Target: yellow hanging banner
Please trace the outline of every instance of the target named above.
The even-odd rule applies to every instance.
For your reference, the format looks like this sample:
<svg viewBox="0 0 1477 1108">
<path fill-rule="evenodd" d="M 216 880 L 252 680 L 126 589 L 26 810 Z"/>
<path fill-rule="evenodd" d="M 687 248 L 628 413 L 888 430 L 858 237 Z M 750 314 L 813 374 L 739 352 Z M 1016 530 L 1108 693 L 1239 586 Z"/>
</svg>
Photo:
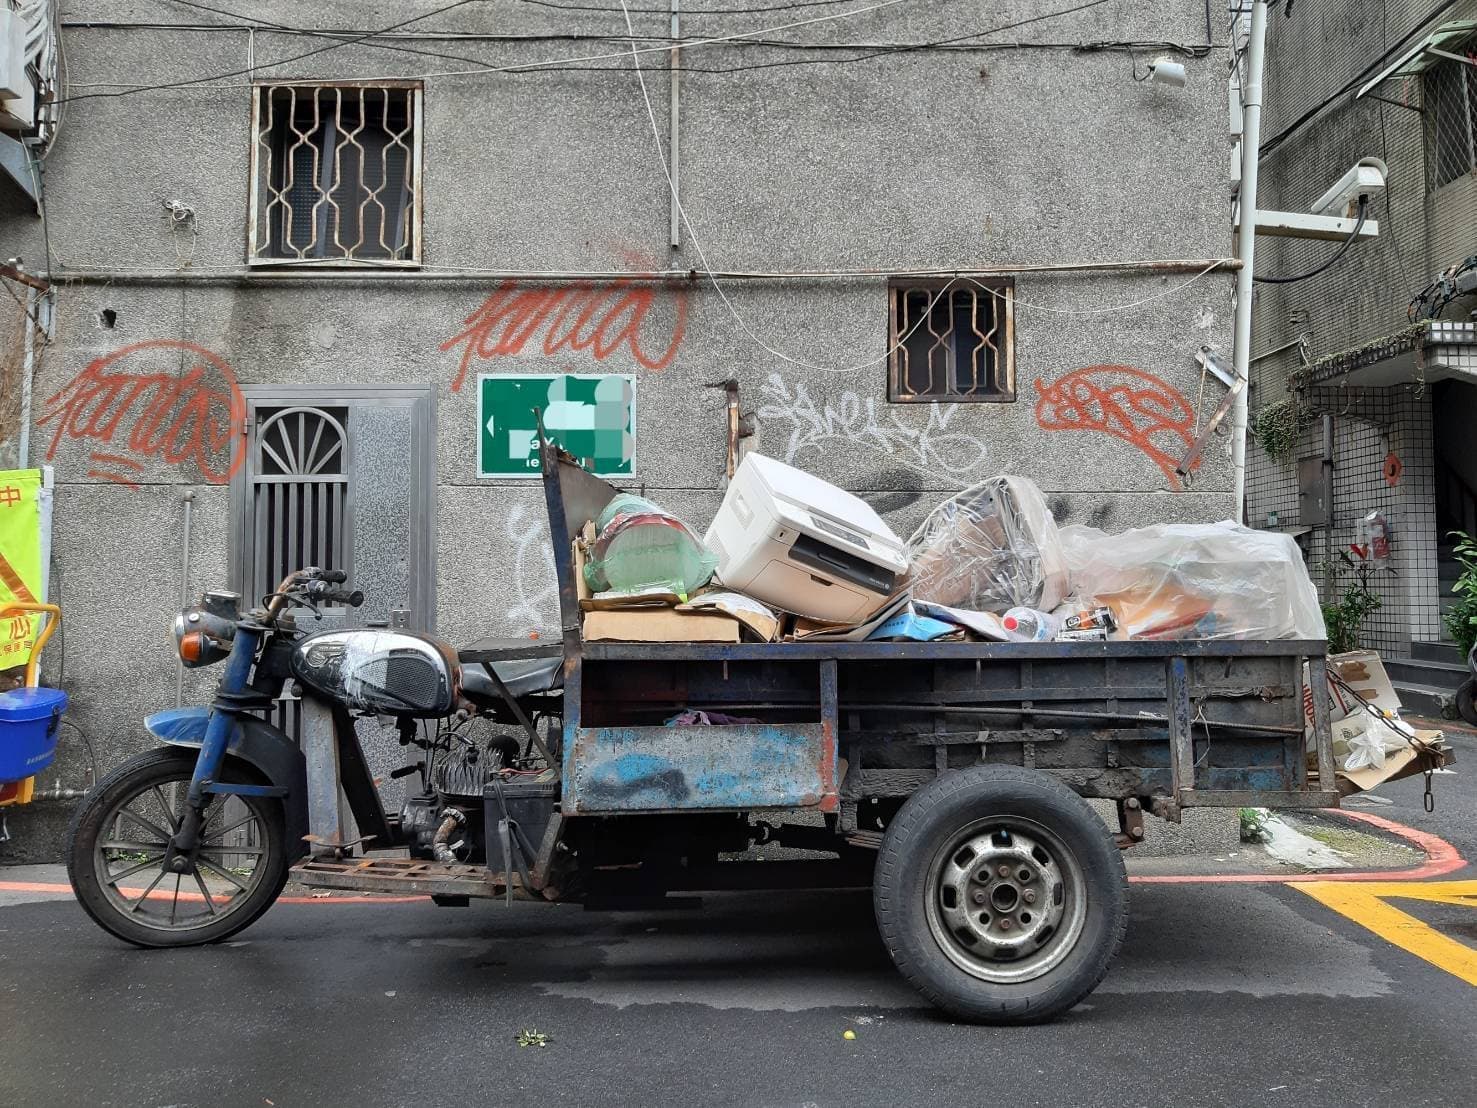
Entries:
<svg viewBox="0 0 1477 1108">
<path fill-rule="evenodd" d="M 12 601 L 38 602 L 42 600 L 42 572 L 40 507 L 39 500 L 42 477 L 40 470 L 0 471 L 0 612 Z M 16 613 L 0 617 L 0 671 L 26 665 L 41 619 L 36 613 Z"/>
</svg>

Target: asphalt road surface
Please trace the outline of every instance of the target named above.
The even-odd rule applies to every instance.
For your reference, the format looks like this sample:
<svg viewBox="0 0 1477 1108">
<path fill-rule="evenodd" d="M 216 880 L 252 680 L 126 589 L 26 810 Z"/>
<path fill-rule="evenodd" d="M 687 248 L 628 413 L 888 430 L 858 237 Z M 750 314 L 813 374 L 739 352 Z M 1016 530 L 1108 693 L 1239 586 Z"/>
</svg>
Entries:
<svg viewBox="0 0 1477 1108">
<path fill-rule="evenodd" d="M 1336 910 L 1295 885 L 1276 883 L 1135 883 L 1128 940 L 1108 977 L 1088 1001 L 1051 1026 L 1000 1029 L 963 1026 L 924 1007 L 890 967 L 863 894 L 710 895 L 702 912 L 597 913 L 570 906 L 280 904 L 230 944 L 170 952 L 135 951 L 98 930 L 66 896 L 0 885 L 0 1105 L 252 1106 L 481 1104 L 960 1105 L 1467 1105 L 1477 1084 L 1477 915 L 1473 869 L 1465 867 L 1421 883 L 1435 899 L 1366 891 Z M 1362 809 L 1445 838 L 1465 857 L 1477 857 L 1477 802 L 1464 776 L 1477 761 L 1474 737 L 1455 735 L 1460 774 L 1437 777 L 1437 812 L 1423 812 L 1419 778 L 1380 789 L 1395 803 Z M 518 1046 L 521 1029 L 545 1032 L 547 1047 Z"/>
</svg>

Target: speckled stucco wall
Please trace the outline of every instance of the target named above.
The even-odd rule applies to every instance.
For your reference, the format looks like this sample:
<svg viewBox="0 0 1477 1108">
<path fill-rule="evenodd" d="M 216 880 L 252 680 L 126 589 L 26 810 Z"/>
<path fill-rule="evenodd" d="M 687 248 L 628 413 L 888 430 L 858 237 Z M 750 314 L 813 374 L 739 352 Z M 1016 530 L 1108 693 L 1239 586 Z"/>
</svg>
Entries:
<svg viewBox="0 0 1477 1108">
<path fill-rule="evenodd" d="M 1216 520 L 1232 514 L 1227 447 L 1216 440 L 1189 490 L 1176 489 L 1144 444 L 1166 454 L 1184 450 L 1177 432 L 1046 431 L 1037 415 L 1040 395 L 1067 374 L 1098 365 L 1133 367 L 1153 397 L 1137 420 L 1180 398 L 1204 421 L 1223 393 L 1192 360 L 1202 343 L 1230 354 L 1232 274 L 1034 274 L 1029 267 L 1139 259 L 1213 259 L 1229 255 L 1225 48 L 1187 60 L 1189 83 L 1179 91 L 1132 78 L 1147 56 L 1065 46 L 1126 40 L 1205 42 L 1202 0 L 1109 3 L 985 38 L 1021 49 L 942 51 L 681 77 L 681 196 L 711 266 L 724 271 L 877 270 L 870 278 L 725 283 L 728 305 L 703 281 L 656 287 L 640 333 L 643 350 L 677 349 L 665 369 L 645 370 L 622 345 L 597 362 L 589 351 L 474 359 L 468 372 L 620 372 L 637 374 L 636 484 L 703 527 L 722 496 L 723 394 L 703 386 L 732 375 L 757 423 L 757 446 L 868 496 L 904 534 L 948 492 L 997 472 L 1023 472 L 1041 483 L 1060 519 L 1118 529 L 1157 520 Z M 128 84 L 165 84 L 272 63 L 324 45 L 325 40 L 221 25 L 226 20 L 160 0 L 70 0 L 63 16 L 72 100 L 45 171 L 58 322 L 38 378 L 34 459 L 57 467 L 57 563 L 67 618 L 66 683 L 108 766 L 146 744 L 138 717 L 175 699 L 169 621 L 179 598 L 181 495 L 196 492 L 191 592 L 226 581 L 230 496 L 192 464 L 142 455 L 130 489 L 96 476 L 91 444 L 64 430 L 58 397 L 89 364 L 137 342 L 184 341 L 221 359 L 240 386 L 426 383 L 436 392 L 435 626 L 451 640 L 548 628 L 556 617 L 536 485 L 476 478 L 474 387 L 453 388 L 462 348 L 442 349 L 498 282 L 451 271 L 685 270 L 702 264 L 691 237 L 669 249 L 667 192 L 639 85 L 626 62 L 609 71 L 435 76 L 473 64 L 357 44 L 271 68 L 274 79 L 424 76 L 424 264 L 421 273 L 274 280 L 244 276 L 250 134 L 247 77 L 108 97 Z M 892 406 L 886 402 L 887 273 L 916 268 L 1017 267 L 1015 403 Z M 391 44 L 496 65 L 622 51 L 624 34 L 622 17 L 491 0 L 416 23 Z M 772 31 L 763 38 L 823 43 L 936 42 L 1069 7 L 1038 0 L 969 6 L 910 0 L 840 20 Z M 432 12 L 441 3 L 253 4 L 259 21 L 364 31 Z M 718 68 L 839 55 L 733 43 L 688 49 L 686 66 Z M 812 9 L 686 19 L 686 36 L 732 34 L 835 13 Z M 35 269 L 47 255 L 38 220 L 6 197 L 0 236 Z M 658 131 L 667 136 L 668 79 L 665 52 L 643 55 Z M 178 348 L 143 347 L 136 372 L 175 373 Z M 164 200 L 192 207 L 195 232 L 171 230 Z M 636 14 L 637 35 L 665 36 L 666 16 Z M 47 849 L 40 830 L 0 850 Z M 485 33 L 534 37 L 488 43 Z"/>
</svg>

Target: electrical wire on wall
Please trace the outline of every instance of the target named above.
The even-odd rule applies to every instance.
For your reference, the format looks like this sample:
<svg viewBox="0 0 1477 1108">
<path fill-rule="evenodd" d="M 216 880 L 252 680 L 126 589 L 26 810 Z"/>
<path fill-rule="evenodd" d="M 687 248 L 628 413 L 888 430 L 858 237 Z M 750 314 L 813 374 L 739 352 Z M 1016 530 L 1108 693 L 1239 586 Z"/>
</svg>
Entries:
<svg viewBox="0 0 1477 1108">
<path fill-rule="evenodd" d="M 1191 57 L 1205 57 L 1213 48 L 1211 44 L 1111 41 L 1032 43 L 976 43 L 972 40 L 1101 6 L 1115 0 L 1088 0 L 1075 6 L 944 39 L 909 43 L 851 43 L 768 40 L 759 37 L 781 31 L 849 19 L 866 13 L 919 0 L 885 0 L 867 6 L 743 32 L 692 39 L 642 38 L 629 28 L 626 38 L 608 35 L 582 36 L 604 41 L 650 41 L 658 44 L 636 48 L 638 53 L 669 53 L 674 46 L 687 50 L 700 46 L 723 44 L 855 55 L 844 57 L 823 56 L 714 67 L 679 65 L 671 71 L 713 74 L 731 74 L 794 65 L 838 65 L 909 53 L 958 49 L 977 50 L 1064 49 L 1079 53 L 1160 49 Z M 407 24 L 410 20 L 383 30 L 347 38 L 339 34 L 292 27 L 246 16 L 235 16 L 279 32 L 332 38 L 336 41 L 312 51 L 241 70 L 175 82 L 148 85 L 88 84 L 74 87 L 114 91 L 81 93 L 70 97 L 115 96 L 173 88 L 193 87 L 282 65 L 299 59 L 356 44 L 473 64 L 478 68 L 413 74 L 358 75 L 347 80 L 423 79 L 498 74 L 573 72 L 622 72 L 632 49 L 629 45 L 618 51 L 495 66 L 467 56 L 374 41 Z M 577 39 L 577 35 L 548 36 L 485 36 L 492 41 L 528 42 L 542 38 Z M 219 14 L 235 14 L 187 0 L 172 0 Z M 247 88 L 251 85 L 209 84 L 210 89 Z M 617 65 L 591 65 L 587 62 L 621 62 Z M 766 10 L 786 10 L 782 5 Z"/>
<path fill-rule="evenodd" d="M 1393 215 L 1393 191 L 1387 176 L 1385 196 L 1385 229 L 1389 232 L 1384 237 L 1395 259 L 1406 290 L 1414 285 L 1399 247 L 1397 231 Z M 1377 96 L 1376 102 L 1381 138 L 1381 159 L 1386 166 L 1390 165 L 1389 145 L 1385 114 L 1385 100 Z M 1388 0 L 1382 0 L 1381 23 L 1381 49 L 1388 49 Z"/>
<path fill-rule="evenodd" d="M 222 73 L 147 86 L 141 86 L 113 92 L 92 92 L 61 98 L 56 102 L 58 107 L 72 101 L 104 97 L 113 98 L 132 94 L 136 92 L 186 87 L 212 81 L 250 74 L 260 69 L 284 65 L 375 38 L 406 26 L 464 6 L 477 0 L 454 0 L 450 4 L 401 21 L 388 27 L 365 33 L 357 38 L 343 40 L 270 63 Z"/>
<path fill-rule="evenodd" d="M 1355 225 L 1349 235 L 1332 255 L 1313 270 L 1298 275 L 1277 277 L 1261 275 L 1253 275 L 1253 282 L 1267 284 L 1290 284 L 1310 279 L 1324 273 L 1342 258 L 1358 237 L 1366 221 L 1368 205 L 1367 197 L 1360 197 Z"/>
<path fill-rule="evenodd" d="M 937 300 L 962 278 L 953 277 L 937 290 L 917 322 L 881 355 L 852 365 L 838 366 L 815 363 L 777 349 L 764 340 L 740 314 L 729 298 L 708 259 L 701 237 L 697 234 L 672 178 L 643 69 L 633 41 L 630 57 L 640 86 L 657 155 L 657 162 L 667 183 L 669 194 L 701 263 L 701 270 L 740 329 L 757 345 L 780 360 L 819 372 L 851 374 L 884 363 L 898 350 L 930 314 Z M 1222 263 L 1217 259 L 1184 285 L 1162 292 L 1137 303 L 1144 303 L 1177 293 L 1207 275 Z M 1043 309 L 1061 311 L 1065 314 L 1094 314 L 1121 311 L 1125 306 L 1114 305 L 1078 312 L 1062 309 Z M 628 29 L 634 34 L 633 25 L 628 11 L 625 16 Z"/>
<path fill-rule="evenodd" d="M 1407 309 L 1407 316 L 1410 322 L 1414 323 L 1424 319 L 1430 320 L 1439 319 L 1447 306 L 1454 301 L 1472 293 L 1466 282 L 1459 282 L 1460 278 L 1469 273 L 1477 272 L 1477 253 L 1445 269 L 1434 281 L 1414 295 Z"/>
</svg>

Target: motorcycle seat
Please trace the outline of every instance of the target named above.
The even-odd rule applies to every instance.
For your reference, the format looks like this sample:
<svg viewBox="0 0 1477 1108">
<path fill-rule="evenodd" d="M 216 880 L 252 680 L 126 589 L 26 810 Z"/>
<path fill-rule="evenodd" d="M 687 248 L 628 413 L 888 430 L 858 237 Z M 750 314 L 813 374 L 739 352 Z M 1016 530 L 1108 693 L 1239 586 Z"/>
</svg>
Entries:
<svg viewBox="0 0 1477 1108">
<path fill-rule="evenodd" d="M 462 690 L 471 698 L 491 702 L 501 701 L 501 695 L 484 667 L 489 665 L 515 698 L 548 691 L 562 686 L 563 650 L 559 640 L 500 639 L 481 639 L 458 650 L 462 671 Z"/>
</svg>

